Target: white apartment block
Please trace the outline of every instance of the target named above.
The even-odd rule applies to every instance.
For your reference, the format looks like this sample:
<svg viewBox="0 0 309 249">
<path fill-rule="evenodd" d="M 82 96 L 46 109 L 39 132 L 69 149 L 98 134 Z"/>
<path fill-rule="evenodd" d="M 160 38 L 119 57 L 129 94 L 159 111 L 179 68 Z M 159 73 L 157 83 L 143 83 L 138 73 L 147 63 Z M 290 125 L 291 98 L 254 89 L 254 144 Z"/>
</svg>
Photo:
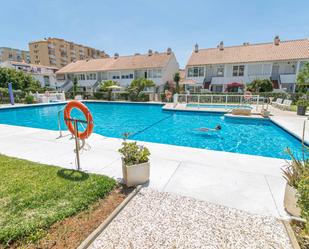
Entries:
<svg viewBox="0 0 309 249">
<path fill-rule="evenodd" d="M 303 64 L 309 60 L 309 39 L 281 41 L 277 35 L 272 43 L 253 44 L 245 43 L 239 46 L 224 47 L 223 41 L 216 48 L 200 49 L 196 45 L 186 66 L 186 79 L 195 82 L 193 83 L 202 87 L 200 88 L 208 89 L 214 92 L 224 92 L 229 84 L 235 82 L 245 84 L 251 83 L 255 79 L 270 79 L 273 83 L 274 89 L 282 89 L 288 92 L 294 92 L 295 90 L 297 75 Z"/>
<path fill-rule="evenodd" d="M 39 81 L 42 87 L 46 87 L 56 89 L 57 87 L 56 70 L 57 72 L 58 68 L 45 66 L 26 63 L 22 62 L 10 61 L 7 61 L 0 63 L 0 67 L 12 68 L 13 69 L 24 72 L 31 75 L 34 78 Z"/>
<path fill-rule="evenodd" d="M 78 85 L 88 91 L 95 90 L 100 83 L 105 80 L 112 80 L 118 82 L 120 86 L 127 87 L 134 79 L 145 78 L 152 80 L 159 87 L 164 85 L 168 81 L 173 80 L 173 76 L 179 70 L 179 66 L 175 56 L 170 48 L 164 53 L 153 52 L 150 49 L 147 54 L 138 54 L 127 56 L 120 56 L 116 53 L 113 57 L 98 59 L 81 60 L 71 63 L 57 71 L 57 76 L 58 82 L 62 82 L 62 89 L 66 91 L 70 89 L 73 85 L 73 80 L 76 76 L 78 80 Z"/>
</svg>

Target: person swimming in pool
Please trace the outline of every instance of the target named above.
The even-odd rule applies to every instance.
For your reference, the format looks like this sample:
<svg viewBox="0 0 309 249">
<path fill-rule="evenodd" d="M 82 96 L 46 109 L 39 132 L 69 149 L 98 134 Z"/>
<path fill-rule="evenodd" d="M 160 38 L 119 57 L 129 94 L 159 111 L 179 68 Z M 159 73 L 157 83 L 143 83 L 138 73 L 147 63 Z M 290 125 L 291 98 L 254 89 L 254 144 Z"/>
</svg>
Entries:
<svg viewBox="0 0 309 249">
<path fill-rule="evenodd" d="M 200 131 L 206 132 L 211 131 L 218 131 L 222 129 L 221 125 L 218 124 L 218 126 L 217 124 L 215 128 L 202 128 L 204 127 L 197 129 Z"/>
</svg>

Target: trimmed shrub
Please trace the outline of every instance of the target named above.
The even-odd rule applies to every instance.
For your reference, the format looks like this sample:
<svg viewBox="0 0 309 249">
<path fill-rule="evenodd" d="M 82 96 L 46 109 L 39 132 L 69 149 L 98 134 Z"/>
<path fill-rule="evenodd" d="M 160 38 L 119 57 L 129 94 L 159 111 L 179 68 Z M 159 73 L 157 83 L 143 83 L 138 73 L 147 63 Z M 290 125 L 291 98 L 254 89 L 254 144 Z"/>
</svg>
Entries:
<svg viewBox="0 0 309 249">
<path fill-rule="evenodd" d="M 26 95 L 25 99 L 25 103 L 28 104 L 32 104 L 36 101 L 34 101 L 34 97 L 31 95 Z"/>
</svg>

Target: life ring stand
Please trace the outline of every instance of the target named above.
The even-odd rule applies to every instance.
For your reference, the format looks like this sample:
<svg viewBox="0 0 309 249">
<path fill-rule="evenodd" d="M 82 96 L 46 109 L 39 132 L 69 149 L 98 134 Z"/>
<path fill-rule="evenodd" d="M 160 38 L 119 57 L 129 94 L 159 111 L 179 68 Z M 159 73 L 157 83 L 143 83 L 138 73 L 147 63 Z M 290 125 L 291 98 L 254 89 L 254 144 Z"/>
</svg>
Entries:
<svg viewBox="0 0 309 249">
<path fill-rule="evenodd" d="M 64 119 L 67 127 L 70 132 L 75 136 L 76 131 L 75 130 L 73 123 L 71 123 L 75 120 L 71 118 L 71 110 L 75 108 L 80 110 L 85 115 L 86 119 L 86 121 L 82 120 L 76 120 L 77 122 L 86 123 L 87 123 L 87 125 L 86 129 L 82 132 L 77 132 L 77 137 L 82 140 L 84 140 L 88 138 L 92 133 L 94 125 L 92 116 L 88 108 L 81 102 L 75 100 L 68 102 L 64 110 Z"/>
</svg>

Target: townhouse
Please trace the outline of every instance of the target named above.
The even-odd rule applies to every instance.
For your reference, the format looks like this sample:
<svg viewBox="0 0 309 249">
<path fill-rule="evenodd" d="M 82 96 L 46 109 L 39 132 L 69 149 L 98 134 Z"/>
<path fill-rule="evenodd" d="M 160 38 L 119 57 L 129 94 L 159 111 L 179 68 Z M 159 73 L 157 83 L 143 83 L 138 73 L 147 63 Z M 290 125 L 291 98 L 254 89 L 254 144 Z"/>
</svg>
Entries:
<svg viewBox="0 0 309 249">
<path fill-rule="evenodd" d="M 31 64 L 23 62 L 13 61 L 6 61 L 1 63 L 0 62 L 0 67 L 12 68 L 18 71 L 22 71 L 26 73 L 31 75 L 34 78 L 39 81 L 42 87 L 45 87 L 57 89 L 57 85 L 56 72 L 59 68 Z"/>
<path fill-rule="evenodd" d="M 72 88 L 74 78 L 78 78 L 78 85 L 84 88 L 85 91 L 90 91 L 95 90 L 100 83 L 105 80 L 112 80 L 118 82 L 120 86 L 127 87 L 134 79 L 143 78 L 152 80 L 156 85 L 163 88 L 163 85 L 168 81 L 173 80 L 173 75 L 179 70 L 179 66 L 175 56 L 171 49 L 169 47 L 166 52 L 159 53 L 150 50 L 145 54 L 138 54 L 126 56 L 120 56 L 116 53 L 113 57 L 98 59 L 93 59 L 81 60 L 71 63 L 57 71 L 57 76 L 58 82 L 62 82 L 62 88 L 66 91 Z"/>
<path fill-rule="evenodd" d="M 186 80 L 192 82 L 187 85 L 200 86 L 200 88 L 208 89 L 214 92 L 225 92 L 228 84 L 236 82 L 243 84 L 251 83 L 255 79 L 270 79 L 273 83 L 274 89 L 282 89 L 288 92 L 294 92 L 298 73 L 306 61 L 309 61 L 309 39 L 282 41 L 277 35 L 272 42 L 268 43 L 255 44 L 245 43 L 239 46 L 235 46 L 225 47 L 222 41 L 216 48 L 200 49 L 196 44 L 186 66 Z"/>
</svg>

